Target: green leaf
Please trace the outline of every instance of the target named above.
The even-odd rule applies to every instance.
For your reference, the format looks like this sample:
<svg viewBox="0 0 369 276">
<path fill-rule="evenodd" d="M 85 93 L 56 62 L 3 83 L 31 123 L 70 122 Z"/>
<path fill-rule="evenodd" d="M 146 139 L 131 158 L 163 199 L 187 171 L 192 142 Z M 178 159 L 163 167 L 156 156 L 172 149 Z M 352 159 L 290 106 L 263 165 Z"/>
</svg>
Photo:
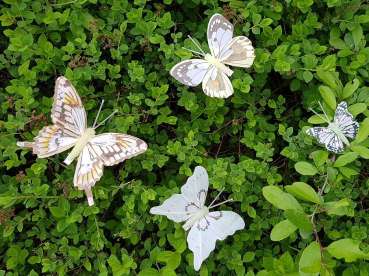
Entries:
<svg viewBox="0 0 369 276">
<path fill-rule="evenodd" d="M 306 83 L 309 83 L 313 78 L 313 74 L 309 71 L 304 71 L 303 74 L 303 78 Z"/>
<path fill-rule="evenodd" d="M 321 124 L 326 123 L 326 120 L 324 118 L 324 114 L 320 114 L 321 116 L 316 115 L 312 115 L 308 120 L 309 123 L 312 124 Z"/>
<path fill-rule="evenodd" d="M 327 85 L 331 88 L 336 91 L 340 89 L 342 85 L 339 79 L 338 78 L 338 73 L 330 71 L 327 71 L 319 69 L 317 70 L 317 74 L 320 80 L 321 80 Z"/>
<path fill-rule="evenodd" d="M 366 147 L 358 145 L 351 145 L 351 150 L 352 150 L 356 153 L 360 155 L 361 157 L 365 159 L 369 159 L 369 149 Z"/>
<path fill-rule="evenodd" d="M 345 238 L 347 239 L 341 239 L 331 243 L 327 248 L 326 248 L 329 253 L 329 254 L 338 259 L 345 259 L 346 262 L 352 262 L 357 260 L 358 259 L 368 259 L 369 257 L 369 253 L 366 253 L 362 251 L 359 247 L 360 243 L 361 242 L 356 240 Z"/>
<path fill-rule="evenodd" d="M 319 196 L 311 186 L 303 182 L 295 182 L 291 185 L 285 186 L 286 191 L 289 193 L 300 199 L 318 204 L 322 203 L 322 199 Z"/>
<path fill-rule="evenodd" d="M 266 199 L 268 201 L 277 208 L 284 210 L 291 209 L 302 210 L 301 206 L 295 198 L 291 195 L 282 191 L 281 189 L 275 186 L 265 186 L 267 187 L 263 187 L 262 191 L 263 195 Z"/>
<path fill-rule="evenodd" d="M 337 109 L 336 108 L 337 103 L 336 102 L 336 98 L 335 94 L 331 88 L 327 86 L 319 86 L 319 90 L 320 94 L 325 102 L 327 103 L 329 107 L 333 110 Z"/>
<path fill-rule="evenodd" d="M 322 206 L 323 210 L 329 215 L 336 215 L 341 216 L 345 215 L 350 216 L 354 216 L 354 208 L 352 202 L 348 199 L 345 198 L 338 201 L 325 202 Z"/>
<path fill-rule="evenodd" d="M 342 97 L 340 98 L 344 99 L 349 98 L 358 88 L 360 84 L 360 82 L 359 80 L 355 78 L 352 82 L 348 82 L 344 87 L 342 93 Z"/>
<path fill-rule="evenodd" d="M 358 154 L 354 152 L 348 152 L 338 157 L 334 164 L 334 167 L 342 167 L 356 160 L 358 156 Z"/>
<path fill-rule="evenodd" d="M 299 210 L 287 209 L 284 213 L 285 217 L 297 227 L 301 230 L 308 233 L 312 232 L 313 229 L 312 224 L 308 217 L 303 211 Z"/>
<path fill-rule="evenodd" d="M 292 223 L 288 220 L 286 219 L 276 224 L 273 228 L 271 232 L 270 237 L 272 241 L 279 241 L 285 239 L 297 230 L 297 227 Z"/>
<path fill-rule="evenodd" d="M 316 167 L 310 163 L 305 161 L 300 161 L 295 164 L 295 167 L 296 171 L 302 175 L 308 175 L 312 176 L 318 173 L 318 171 Z"/>
<path fill-rule="evenodd" d="M 177 252 L 167 251 L 161 251 L 157 256 L 157 261 L 160 262 L 166 263 L 166 267 L 169 269 L 173 270 L 177 268 L 180 264 L 181 259 L 181 255 Z"/>
<path fill-rule="evenodd" d="M 305 273 L 319 273 L 321 268 L 321 256 L 320 245 L 315 241 L 314 241 L 308 245 L 303 251 L 299 262 L 299 270 Z"/>
<path fill-rule="evenodd" d="M 361 113 L 362 113 L 367 109 L 367 105 L 364 103 L 356 103 L 356 104 L 349 106 L 348 111 L 349 109 L 349 111 L 354 117 Z"/>
<path fill-rule="evenodd" d="M 358 132 L 356 136 L 355 142 L 357 143 L 361 143 L 362 142 L 368 137 L 369 133 L 369 118 L 365 118 L 363 122 L 360 125 Z"/>
</svg>

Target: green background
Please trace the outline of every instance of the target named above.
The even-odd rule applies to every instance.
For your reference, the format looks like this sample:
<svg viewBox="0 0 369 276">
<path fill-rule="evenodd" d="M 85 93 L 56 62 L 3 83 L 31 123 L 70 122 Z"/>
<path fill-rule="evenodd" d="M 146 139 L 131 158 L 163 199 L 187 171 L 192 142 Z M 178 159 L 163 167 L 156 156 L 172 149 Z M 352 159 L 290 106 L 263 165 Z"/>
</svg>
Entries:
<svg viewBox="0 0 369 276">
<path fill-rule="evenodd" d="M 30 0 L 5 0 L 0 3 L 0 231 L 0 275 L 37 275 L 44 274 L 75 275 L 195 275 L 192 253 L 187 249 L 185 233 L 181 226 L 163 217 L 150 215 L 148 210 L 178 191 L 197 164 L 207 168 L 210 178 L 209 201 L 224 187 L 222 200 L 232 197 L 235 201 L 220 208 L 236 211 L 244 218 L 247 227 L 225 241 L 217 243 L 216 249 L 203 264 L 199 275 L 369 275 L 368 210 L 368 165 L 369 103 L 368 72 L 369 5 L 367 1 L 324 0 L 252 1 L 230 0 L 128 1 L 88 0 L 64 1 Z M 49 122 L 55 78 L 63 74 L 74 84 L 82 98 L 91 125 L 101 100 L 105 99 L 102 118 L 118 108 L 119 113 L 97 132 L 125 132 L 143 139 L 150 145 L 146 153 L 104 171 L 104 175 L 93 190 L 96 204 L 88 209 L 84 194 L 73 187 L 74 164 L 67 167 L 62 166 L 65 153 L 46 159 L 38 159 L 28 151 L 17 148 L 16 140 L 32 140 L 43 126 Z M 170 67 L 192 55 L 181 47 L 195 49 L 186 35 L 194 36 L 207 50 L 206 31 L 209 18 L 216 12 L 221 13 L 235 25 L 235 35 L 248 35 L 256 50 L 256 60 L 250 69 L 235 68 L 231 78 L 235 93 L 227 100 L 206 97 L 200 88 L 187 88 L 169 76 Z M 331 118 L 337 103 L 347 100 L 351 112 L 361 124 L 358 136 L 341 157 L 329 153 L 304 133 L 308 126 L 324 123 L 307 108 L 312 107 L 320 113 L 319 100 Z"/>
</svg>

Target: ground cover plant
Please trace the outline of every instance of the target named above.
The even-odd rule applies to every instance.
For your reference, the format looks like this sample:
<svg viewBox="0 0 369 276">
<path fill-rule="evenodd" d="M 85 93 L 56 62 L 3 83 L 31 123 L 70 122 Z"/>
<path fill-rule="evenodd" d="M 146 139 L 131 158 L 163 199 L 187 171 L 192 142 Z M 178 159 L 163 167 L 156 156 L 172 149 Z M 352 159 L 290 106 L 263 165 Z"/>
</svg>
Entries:
<svg viewBox="0 0 369 276">
<path fill-rule="evenodd" d="M 185 231 L 180 226 L 163 217 L 150 215 L 149 209 L 178 191 L 197 164 L 206 167 L 210 178 L 209 197 L 213 198 L 223 188 L 222 200 L 234 198 L 221 209 L 236 211 L 245 220 L 245 229 L 217 245 L 216 249 L 202 265 L 199 275 L 369 275 L 368 205 L 369 113 L 368 65 L 369 5 L 368 1 L 321 0 L 255 1 L 223 0 L 156 1 L 90 0 L 69 1 L 5 0 L 0 3 L 0 174 L 0 275 L 34 275 L 49 274 L 72 275 L 197 275 L 193 268 L 193 256 L 187 248 Z M 89 116 L 90 126 L 96 114 L 101 100 L 106 99 L 101 115 L 106 118 L 115 108 L 119 112 L 100 130 L 127 133 L 144 139 L 149 147 L 146 153 L 112 168 L 108 168 L 94 189 L 95 206 L 87 207 L 83 192 L 73 188 L 74 166 L 63 166 L 64 154 L 45 159 L 38 159 L 28 151 L 18 149 L 15 141 L 32 139 L 49 122 L 55 78 L 63 74 L 72 81 L 81 96 Z M 234 95 L 227 99 L 216 99 L 205 96 L 200 87 L 189 89 L 169 76 L 169 70 L 181 60 L 191 58 L 191 53 L 181 47 L 193 48 L 187 35 L 194 37 L 206 49 L 206 30 L 208 19 L 215 13 L 221 13 L 235 25 L 235 34 L 248 36 L 255 47 L 256 62 L 249 69 L 233 68 L 232 80 Z M 323 109 L 331 119 L 338 104 L 344 100 L 360 125 L 358 134 L 342 154 L 331 153 L 306 134 L 306 130 L 315 125 L 324 126 L 323 120 L 308 108 L 323 115 Z"/>
</svg>

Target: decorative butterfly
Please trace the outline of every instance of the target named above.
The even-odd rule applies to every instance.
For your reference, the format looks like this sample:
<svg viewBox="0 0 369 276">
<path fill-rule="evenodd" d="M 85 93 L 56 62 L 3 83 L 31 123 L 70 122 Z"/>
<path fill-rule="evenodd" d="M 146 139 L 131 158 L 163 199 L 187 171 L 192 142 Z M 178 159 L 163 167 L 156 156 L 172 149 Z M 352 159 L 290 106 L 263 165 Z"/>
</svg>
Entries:
<svg viewBox="0 0 369 276">
<path fill-rule="evenodd" d="M 74 186 L 81 190 L 85 191 L 89 205 L 92 206 L 94 202 L 91 189 L 102 176 L 104 166 L 112 166 L 146 151 L 147 145 L 144 141 L 135 137 L 124 134 L 116 133 L 107 133 L 96 135 L 95 130 L 109 119 L 115 112 L 100 123 L 96 125 L 98 117 L 102 107 L 101 105 L 94 123 L 91 128 L 87 128 L 87 119 L 86 112 L 83 106 L 80 98 L 70 81 L 64 77 L 60 77 L 56 80 L 53 107 L 52 105 L 51 117 L 53 124 L 45 127 L 38 133 L 33 142 L 17 142 L 18 147 L 32 148 L 34 154 L 41 158 L 45 158 L 67 150 L 73 147 L 72 150 L 64 161 L 67 165 L 71 164 L 74 159 L 78 157 L 77 165 L 74 177 Z"/>
<path fill-rule="evenodd" d="M 170 74 L 181 83 L 190 86 L 198 86 L 202 81 L 202 87 L 205 94 L 211 97 L 226 98 L 233 94 L 233 87 L 229 78 L 234 72 L 226 65 L 248 68 L 252 65 L 255 57 L 254 49 L 250 40 L 244 36 L 238 36 L 233 38 L 233 34 L 234 26 L 225 18 L 219 14 L 214 14 L 211 18 L 208 25 L 207 34 L 208 42 L 211 54 L 204 53 L 199 44 L 189 37 L 195 45 L 201 52 L 186 49 L 202 57 L 202 59 L 192 59 L 183 61 L 177 64 L 171 69 Z"/>
<path fill-rule="evenodd" d="M 347 138 L 354 139 L 357 133 L 359 128 L 359 124 L 355 121 L 353 116 L 348 110 L 347 103 L 343 101 L 344 102 L 339 103 L 336 109 L 333 121 L 331 122 L 328 117 L 324 111 L 325 118 L 320 115 L 316 113 L 321 118 L 328 123 L 328 127 L 314 127 L 307 130 L 306 132 L 317 139 L 319 143 L 324 144 L 327 149 L 332 152 L 336 153 L 340 153 L 344 151 L 344 145 L 350 146 L 350 144 Z"/>
<path fill-rule="evenodd" d="M 230 211 L 218 211 L 210 212 L 209 210 L 226 202 L 231 201 L 229 200 L 213 205 L 220 195 L 220 192 L 209 206 L 205 206 L 205 202 L 209 185 L 207 171 L 202 167 L 197 165 L 193 174 L 181 188 L 181 194 L 174 194 L 168 199 L 164 201 L 162 205 L 151 208 L 150 213 L 153 214 L 164 215 L 176 222 L 185 222 L 183 227 L 186 231 L 190 229 L 187 238 L 189 249 L 194 253 L 194 269 L 199 270 L 202 263 L 210 254 L 215 249 L 216 240 L 224 240 L 227 236 L 232 235 L 238 230 L 243 229 L 245 225 L 244 221 L 237 213 Z"/>
</svg>

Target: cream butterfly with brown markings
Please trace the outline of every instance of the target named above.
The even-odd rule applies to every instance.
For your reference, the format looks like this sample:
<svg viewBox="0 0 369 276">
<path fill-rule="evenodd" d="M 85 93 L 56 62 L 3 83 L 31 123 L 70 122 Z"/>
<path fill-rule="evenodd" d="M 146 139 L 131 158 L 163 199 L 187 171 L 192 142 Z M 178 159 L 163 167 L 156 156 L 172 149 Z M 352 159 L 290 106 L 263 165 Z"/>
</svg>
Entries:
<svg viewBox="0 0 369 276">
<path fill-rule="evenodd" d="M 69 80 L 64 77 L 60 77 L 56 80 L 54 98 L 51 114 L 53 125 L 44 127 L 35 138 L 33 142 L 17 142 L 18 147 L 32 148 L 34 154 L 41 158 L 45 158 L 67 150 L 73 147 L 72 150 L 64 161 L 65 164 L 69 165 L 78 157 L 77 165 L 74 177 L 74 185 L 80 189 L 85 191 L 89 205 L 92 206 L 94 203 L 91 187 L 103 176 L 103 166 L 112 166 L 146 151 L 147 145 L 143 140 L 126 134 L 114 133 L 95 134 L 95 130 L 109 119 L 115 112 L 100 123 L 96 125 L 98 117 L 102 107 L 101 105 L 94 123 L 91 128 L 87 128 L 87 116 L 78 93 Z"/>
<path fill-rule="evenodd" d="M 233 87 L 229 77 L 234 73 L 227 65 L 248 68 L 252 65 L 255 58 L 254 49 L 250 40 L 244 36 L 238 36 L 233 38 L 233 34 L 234 26 L 225 18 L 221 14 L 216 14 L 211 17 L 208 25 L 207 36 L 209 47 L 212 54 L 208 54 L 203 51 L 198 43 L 190 37 L 189 37 L 199 50 L 200 52 L 186 49 L 202 57 L 202 59 L 192 59 L 183 61 L 177 64 L 171 69 L 170 74 L 178 81 L 188 86 L 196 86 L 202 83 L 202 87 L 205 94 L 211 97 L 226 98 L 233 94 Z"/>
</svg>

